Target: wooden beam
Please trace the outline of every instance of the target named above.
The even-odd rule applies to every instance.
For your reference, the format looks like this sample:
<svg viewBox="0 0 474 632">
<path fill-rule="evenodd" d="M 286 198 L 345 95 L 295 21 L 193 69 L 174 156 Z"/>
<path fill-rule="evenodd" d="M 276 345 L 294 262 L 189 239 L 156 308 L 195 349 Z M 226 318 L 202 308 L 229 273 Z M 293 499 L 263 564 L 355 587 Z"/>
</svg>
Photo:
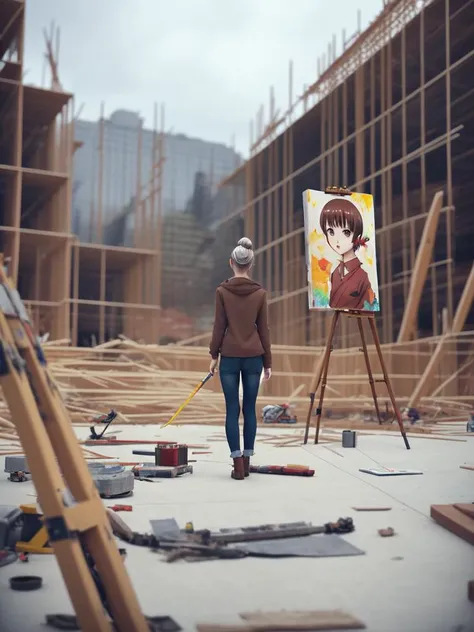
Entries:
<svg viewBox="0 0 474 632">
<path fill-rule="evenodd" d="M 416 407 L 422 397 L 428 393 L 437 369 L 443 357 L 443 351 L 446 343 L 453 334 L 457 334 L 461 332 L 463 328 L 474 298 L 474 265 L 473 265 L 462 294 L 456 311 L 450 331 L 441 338 L 434 352 L 409 401 L 408 407 Z"/>
<path fill-rule="evenodd" d="M 429 265 L 432 257 L 436 234 L 443 201 L 443 192 L 440 191 L 435 194 L 427 217 L 414 266 L 411 276 L 411 281 L 405 308 L 397 342 L 406 342 L 416 337 L 416 322 L 422 291 L 427 277 Z"/>
</svg>

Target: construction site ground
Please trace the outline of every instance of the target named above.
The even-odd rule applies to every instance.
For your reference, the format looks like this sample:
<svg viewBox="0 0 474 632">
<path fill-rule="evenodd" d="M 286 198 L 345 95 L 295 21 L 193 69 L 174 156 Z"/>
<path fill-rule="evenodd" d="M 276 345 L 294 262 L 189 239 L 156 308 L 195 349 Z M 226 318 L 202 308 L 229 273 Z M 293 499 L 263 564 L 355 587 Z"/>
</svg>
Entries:
<svg viewBox="0 0 474 632">
<path fill-rule="evenodd" d="M 210 454 L 193 455 L 198 449 L 189 449 L 189 459 L 196 459 L 193 474 L 154 483 L 136 482 L 134 494 L 130 499 L 104 501 L 108 507 L 118 502 L 133 505 L 133 512 L 120 514 L 134 531 L 150 532 L 150 519 L 175 518 L 182 528 L 190 520 L 196 529 L 232 527 L 305 520 L 317 525 L 351 515 L 356 531 L 343 537 L 366 553 L 360 557 L 259 559 L 165 563 L 160 555 L 145 548 L 127 546 L 126 565 L 146 615 L 170 615 L 188 632 L 199 622 L 238 624 L 240 611 L 341 609 L 364 621 L 370 632 L 466 632 L 474 630 L 474 604 L 467 599 L 467 583 L 474 578 L 474 547 L 439 526 L 430 517 L 431 504 L 471 503 L 474 499 L 474 471 L 459 468 L 463 465 L 474 465 L 474 436 L 451 436 L 446 440 L 410 435 L 411 451 L 406 450 L 400 435 L 384 433 L 359 434 L 356 449 L 342 449 L 340 431 L 332 430 L 334 442 L 276 447 L 301 434 L 303 429 L 259 428 L 254 464 L 305 464 L 316 470 L 313 478 L 253 474 L 243 482 L 230 479 L 231 463 L 222 427 L 174 425 L 162 430 L 151 425 L 118 427 L 120 439 L 158 439 L 208 445 Z M 44 629 L 45 614 L 74 612 L 53 555 L 33 555 L 27 565 L 19 562 L 0 568 L 0 627 L 3 632 L 36 632 Z M 35 502 L 33 482 L 14 484 L 0 473 L 0 503 L 12 505 Z M 14 592 L 9 589 L 9 577 L 29 573 L 43 577 L 43 587 L 35 592 Z M 359 468 L 379 468 L 422 469 L 423 475 L 380 478 L 359 472 Z M 99 447 L 98 452 L 122 460 L 133 461 L 148 458 L 132 456 L 132 449 L 149 449 L 142 446 Z M 383 507 L 392 507 L 386 512 L 356 512 L 352 507 Z M 397 534 L 393 537 L 381 538 L 377 529 L 391 526 Z M 77 428 L 78 437 L 86 438 L 88 428 Z"/>
</svg>

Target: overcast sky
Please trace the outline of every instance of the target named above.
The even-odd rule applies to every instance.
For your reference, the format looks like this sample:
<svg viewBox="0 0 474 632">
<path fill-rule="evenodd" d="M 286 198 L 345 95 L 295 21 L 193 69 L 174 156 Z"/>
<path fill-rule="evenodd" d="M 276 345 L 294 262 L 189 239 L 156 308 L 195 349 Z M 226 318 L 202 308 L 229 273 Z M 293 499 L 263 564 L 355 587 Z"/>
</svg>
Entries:
<svg viewBox="0 0 474 632">
<path fill-rule="evenodd" d="M 98 120 L 101 104 L 104 100 L 106 117 L 119 108 L 137 111 L 145 117 L 147 126 L 153 127 L 153 102 L 165 103 L 166 129 L 211 141 L 229 144 L 235 135 L 237 150 L 246 155 L 249 147 L 249 121 L 255 118 L 259 106 L 264 102 L 267 118 L 270 86 L 275 86 L 276 109 L 286 110 L 288 103 L 288 63 L 291 58 L 294 64 L 294 95 L 300 95 L 304 85 L 316 81 L 317 58 L 325 52 L 333 34 L 337 34 L 337 53 L 341 52 L 342 29 L 346 29 L 347 38 L 357 29 L 357 5 L 362 6 L 362 27 L 366 26 L 382 8 L 382 0 L 329 0 L 157 0 L 30 0 L 27 4 L 25 83 L 43 84 L 45 47 L 43 31 L 54 20 L 61 30 L 59 61 L 59 76 L 64 89 L 75 93 L 77 109 L 83 104 L 81 119 Z M 49 88 L 50 76 L 48 71 L 45 76 Z"/>
</svg>

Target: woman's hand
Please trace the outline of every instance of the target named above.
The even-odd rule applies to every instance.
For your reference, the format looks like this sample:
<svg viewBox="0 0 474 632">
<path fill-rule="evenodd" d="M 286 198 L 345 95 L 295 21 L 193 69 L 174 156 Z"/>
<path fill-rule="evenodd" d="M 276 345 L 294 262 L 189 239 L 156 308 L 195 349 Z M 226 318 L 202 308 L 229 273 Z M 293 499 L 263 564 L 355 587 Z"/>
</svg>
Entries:
<svg viewBox="0 0 474 632">
<path fill-rule="evenodd" d="M 209 371 L 213 376 L 214 374 L 217 366 L 218 360 L 216 359 L 212 359 L 210 365 Z"/>
<path fill-rule="evenodd" d="M 264 369 L 264 380 L 267 381 L 271 378 L 272 373 L 272 369 L 271 368 L 268 368 Z"/>
</svg>

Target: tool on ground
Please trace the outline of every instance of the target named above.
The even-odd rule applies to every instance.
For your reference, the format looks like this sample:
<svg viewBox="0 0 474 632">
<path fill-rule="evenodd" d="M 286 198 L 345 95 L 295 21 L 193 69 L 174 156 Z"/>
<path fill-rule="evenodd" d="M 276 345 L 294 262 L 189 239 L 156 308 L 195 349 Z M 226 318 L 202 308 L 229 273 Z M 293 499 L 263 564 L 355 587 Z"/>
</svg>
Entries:
<svg viewBox="0 0 474 632">
<path fill-rule="evenodd" d="M 117 535 L 132 545 L 149 547 L 155 550 L 169 551 L 168 562 L 185 557 L 201 557 L 223 559 L 238 559 L 246 557 L 281 557 L 277 554 L 248 550 L 234 546 L 227 548 L 228 544 L 274 540 L 281 539 L 289 539 L 320 534 L 341 534 L 350 533 L 355 529 L 351 518 L 340 518 L 337 522 L 316 526 L 304 522 L 276 525 L 264 525 L 256 527 L 248 527 L 238 530 L 223 530 L 214 533 L 206 529 L 188 533 L 181 531 L 180 536 L 164 537 L 158 537 L 152 534 L 146 534 L 135 532 L 128 536 L 124 536 L 118 531 Z"/>
<path fill-rule="evenodd" d="M 185 401 L 176 411 L 169 420 L 161 426 L 161 429 L 165 428 L 173 422 L 182 411 L 189 403 L 192 399 L 207 382 L 207 381 L 213 377 L 213 373 L 208 373 L 199 383 L 193 390 Z"/>
<path fill-rule="evenodd" d="M 336 522 L 318 526 L 307 524 L 297 526 L 287 525 L 265 525 L 255 528 L 247 528 L 236 533 L 212 532 L 208 536 L 206 531 L 202 534 L 204 538 L 208 538 L 211 543 L 225 544 L 243 542 L 248 542 L 284 538 L 289 538 L 320 534 L 345 534 L 353 532 L 355 528 L 353 522 L 352 518 L 339 518 Z M 196 531 L 198 535 L 202 532 Z"/>
<path fill-rule="evenodd" d="M 48 535 L 43 522 L 43 516 L 39 513 L 35 504 L 26 504 L 19 507 L 0 506 L 0 549 L 14 549 L 19 552 L 24 553 L 40 553 L 44 554 L 53 553 L 48 543 Z"/>
<path fill-rule="evenodd" d="M 49 538 L 47 530 L 44 524 L 43 515 L 39 513 L 35 504 L 19 505 L 23 515 L 23 525 L 19 541 L 16 544 L 16 550 L 20 552 L 40 554 L 52 554 L 53 550 L 48 542 Z"/>
<path fill-rule="evenodd" d="M 297 423 L 297 416 L 290 411 L 293 406 L 289 403 L 285 403 L 278 405 L 269 405 L 265 406 L 262 410 L 262 418 L 265 423 L 278 423 L 293 424 Z"/>
<path fill-rule="evenodd" d="M 92 477 L 101 498 L 116 498 L 129 496 L 133 493 L 135 480 L 135 476 L 131 471 L 120 465 L 110 465 L 98 463 L 89 463 L 88 467 L 91 473 Z"/>
<path fill-rule="evenodd" d="M 125 505 L 117 504 L 110 507 L 108 508 L 116 512 L 124 511 L 127 512 L 131 512 L 133 509 L 134 508 L 130 505 Z"/>
<path fill-rule="evenodd" d="M 116 543 L 112 537 L 108 515 L 95 487 L 63 401 L 48 367 L 47 360 L 37 337 L 33 332 L 28 313 L 12 281 L 8 278 L 0 254 L 0 386 L 16 427 L 44 513 L 43 519 L 49 542 L 53 549 L 82 629 L 100 632 L 111 632 L 111 618 L 119 632 L 149 632 L 149 627 L 127 574 Z M 89 550 L 93 550 L 94 558 L 90 557 Z M 74 506 L 71 497 L 76 500 Z"/>
<path fill-rule="evenodd" d="M 360 472 L 383 477 L 395 476 L 410 475 L 422 475 L 424 472 L 417 470 L 401 470 L 393 469 L 385 468 L 387 469 L 367 468 L 358 469 Z"/>
<path fill-rule="evenodd" d="M 274 465 L 260 466 L 256 466 L 250 465 L 250 473 L 274 474 L 279 475 L 296 476 L 313 477 L 316 471 L 305 466 L 284 466 Z"/>
<path fill-rule="evenodd" d="M 102 438 L 110 425 L 117 417 L 117 413 L 115 410 L 111 409 L 109 413 L 94 418 L 93 421 L 97 424 L 106 424 L 101 433 L 97 433 L 94 425 L 90 426 L 90 431 L 91 433 L 89 438 L 92 440 L 98 440 Z"/>
<path fill-rule="evenodd" d="M 152 463 L 145 463 L 133 467 L 132 471 L 135 477 L 139 480 L 145 480 L 155 478 L 174 478 L 187 473 L 193 474 L 193 467 L 190 465 L 181 465 L 174 467 L 158 466 Z"/>
</svg>

